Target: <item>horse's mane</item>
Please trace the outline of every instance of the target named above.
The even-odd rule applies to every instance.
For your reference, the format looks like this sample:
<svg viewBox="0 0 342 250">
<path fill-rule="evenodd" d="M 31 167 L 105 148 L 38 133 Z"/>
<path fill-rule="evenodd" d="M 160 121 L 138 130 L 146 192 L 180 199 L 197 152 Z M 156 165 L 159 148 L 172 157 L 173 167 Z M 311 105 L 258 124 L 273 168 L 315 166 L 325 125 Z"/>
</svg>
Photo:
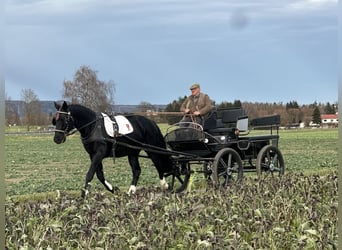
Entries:
<svg viewBox="0 0 342 250">
<path fill-rule="evenodd" d="M 69 106 L 70 110 L 80 112 L 85 112 L 94 113 L 95 115 L 95 111 L 91 110 L 91 109 L 84 106 L 80 104 L 70 104 Z"/>
<path fill-rule="evenodd" d="M 84 106 L 79 104 L 70 104 L 69 107 L 70 111 L 76 114 L 82 114 L 88 116 L 89 116 L 89 115 L 93 117 L 94 116 L 96 116 L 96 112 L 87 107 Z"/>
</svg>

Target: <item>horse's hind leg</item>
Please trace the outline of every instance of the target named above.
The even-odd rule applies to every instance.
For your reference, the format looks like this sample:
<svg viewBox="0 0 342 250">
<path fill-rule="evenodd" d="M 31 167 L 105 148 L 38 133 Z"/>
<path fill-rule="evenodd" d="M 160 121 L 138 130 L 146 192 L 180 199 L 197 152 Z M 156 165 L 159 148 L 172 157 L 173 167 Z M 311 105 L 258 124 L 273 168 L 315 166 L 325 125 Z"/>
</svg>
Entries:
<svg viewBox="0 0 342 250">
<path fill-rule="evenodd" d="M 134 155 L 129 155 L 128 158 L 128 160 L 132 170 L 132 180 L 131 185 L 128 191 L 128 194 L 135 193 L 137 184 L 140 176 L 141 170 L 140 163 L 139 165 L 139 160 L 138 156 Z"/>
<path fill-rule="evenodd" d="M 160 186 L 164 189 L 168 189 L 168 184 L 165 179 L 164 174 L 163 164 L 162 157 L 164 156 L 162 156 L 147 152 L 147 153 L 149 157 L 152 161 L 156 168 L 158 172 L 160 181 Z M 165 165 L 164 167 L 166 167 Z"/>
</svg>

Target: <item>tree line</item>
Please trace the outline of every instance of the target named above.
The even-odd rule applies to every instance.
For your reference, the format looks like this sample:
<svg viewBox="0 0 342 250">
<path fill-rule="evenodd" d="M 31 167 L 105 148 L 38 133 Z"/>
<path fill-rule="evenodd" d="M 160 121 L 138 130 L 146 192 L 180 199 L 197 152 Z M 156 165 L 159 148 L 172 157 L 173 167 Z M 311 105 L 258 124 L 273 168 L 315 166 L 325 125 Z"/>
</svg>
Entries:
<svg viewBox="0 0 342 250">
<path fill-rule="evenodd" d="M 321 123 L 320 118 L 321 114 L 335 114 L 337 111 L 337 103 L 319 103 L 315 102 L 311 104 L 300 105 L 294 100 L 284 103 L 241 102 L 239 99 L 232 102 L 226 102 L 216 103 L 213 99 L 213 105 L 217 110 L 231 108 L 243 108 L 251 119 L 268 115 L 279 114 L 281 118 L 281 126 L 287 126 L 295 124 L 304 123 L 307 127 L 311 121 L 317 124 Z M 113 81 L 104 82 L 97 78 L 97 72 L 93 70 L 88 66 L 81 66 L 75 73 L 73 80 L 64 80 L 63 85 L 62 98 L 70 102 L 81 104 L 94 110 L 111 113 L 114 102 L 115 84 Z M 18 111 L 12 106 L 6 105 L 5 110 L 5 117 L 6 125 L 11 124 L 26 125 L 29 132 L 31 126 L 50 125 L 53 114 L 47 114 L 42 111 L 39 99 L 32 89 L 23 89 L 21 94 L 24 105 L 24 111 L 25 115 L 23 118 L 19 117 Z M 157 110 L 168 112 L 178 112 L 182 103 L 188 96 L 182 96 L 166 105 L 165 110 Z M 179 120 L 181 116 L 159 115 L 149 116 L 159 122 L 164 122 L 173 123 Z M 155 106 L 149 102 L 143 101 L 138 105 L 139 112 L 147 112 L 156 111 Z M 10 99 L 6 96 L 6 100 Z"/>
<path fill-rule="evenodd" d="M 281 116 L 281 126 L 290 126 L 297 125 L 303 122 L 305 126 L 309 126 L 310 122 L 317 124 L 321 124 L 321 114 L 336 114 L 338 105 L 337 106 L 337 102 L 333 104 L 329 102 L 325 103 L 321 103 L 315 102 L 311 104 L 303 105 L 299 105 L 297 101 L 291 101 L 287 103 L 274 103 L 252 102 L 241 102 L 240 100 L 236 100 L 232 102 L 224 102 L 216 104 L 213 100 L 213 105 L 216 110 L 228 109 L 235 108 L 243 108 L 246 112 L 250 120 L 255 118 L 277 114 Z M 171 112 L 174 111 L 179 111 L 180 107 L 182 103 L 186 98 L 186 96 L 178 98 L 178 99 L 167 105 L 165 111 Z M 173 120 L 174 121 L 178 118 L 174 117 Z"/>
</svg>

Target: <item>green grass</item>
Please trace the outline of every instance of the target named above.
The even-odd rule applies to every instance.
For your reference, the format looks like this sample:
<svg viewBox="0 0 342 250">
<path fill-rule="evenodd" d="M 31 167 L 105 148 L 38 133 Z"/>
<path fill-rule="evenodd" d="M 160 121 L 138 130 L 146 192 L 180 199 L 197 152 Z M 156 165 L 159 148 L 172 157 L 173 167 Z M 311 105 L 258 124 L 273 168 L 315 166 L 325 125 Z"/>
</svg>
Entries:
<svg viewBox="0 0 342 250">
<path fill-rule="evenodd" d="M 279 147 L 284 157 L 286 170 L 291 172 L 292 171 L 319 172 L 338 168 L 337 150 L 338 130 L 336 129 L 332 130 L 328 129 L 306 129 L 304 130 L 300 130 L 294 131 L 290 130 L 280 131 L 280 138 Z"/>
<path fill-rule="evenodd" d="M 84 149 L 78 134 L 70 136 L 64 144 L 58 145 L 53 142 L 53 134 L 49 135 L 29 136 L 22 135 L 18 136 L 7 135 L 5 139 L 6 157 L 5 179 L 7 188 L 6 195 L 13 195 L 30 194 L 40 192 L 46 192 L 58 190 L 80 190 L 84 187 L 85 177 L 90 165 L 89 157 Z M 126 157 L 122 158 L 116 158 L 114 163 L 112 158 L 103 159 L 105 176 L 112 185 L 119 187 L 124 187 L 128 189 L 131 179 L 131 170 Z M 140 158 L 142 172 L 139 185 L 152 185 L 159 184 L 157 172 L 151 161 L 148 159 Z M 101 185 L 95 176 L 91 186 L 96 186 Z"/>
<path fill-rule="evenodd" d="M 7 195 L 14 195 L 27 194 L 60 190 L 82 190 L 84 183 L 86 174 L 90 165 L 89 157 L 83 148 L 79 135 L 70 136 L 64 144 L 58 145 L 53 142 L 53 134 L 47 135 L 6 135 L 5 140 L 6 160 L 5 177 L 7 188 Z M 280 131 L 279 147 L 284 157 L 286 172 L 295 172 L 300 171 L 308 173 L 325 173 L 337 168 L 337 146 L 338 130 L 317 129 L 315 130 L 284 130 Z M 128 188 L 131 180 L 131 170 L 126 158 L 115 158 L 115 165 L 112 158 L 108 158 L 104 160 L 104 169 L 106 178 L 111 184 L 120 188 Z M 142 173 L 139 181 L 139 185 L 146 186 L 159 184 L 157 172 L 152 163 L 149 159 L 141 158 Z M 92 182 L 93 186 L 101 185 L 95 176 Z M 161 125 L 161 130 L 165 133 L 166 125 Z"/>
</svg>

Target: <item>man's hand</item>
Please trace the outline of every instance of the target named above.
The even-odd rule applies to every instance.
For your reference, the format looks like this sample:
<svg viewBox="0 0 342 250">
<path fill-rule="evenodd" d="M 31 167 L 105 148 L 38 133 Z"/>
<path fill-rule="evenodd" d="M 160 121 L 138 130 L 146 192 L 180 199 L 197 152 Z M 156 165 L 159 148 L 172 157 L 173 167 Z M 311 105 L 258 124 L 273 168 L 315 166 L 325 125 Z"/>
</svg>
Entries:
<svg viewBox="0 0 342 250">
<path fill-rule="evenodd" d="M 195 111 L 193 114 L 197 116 L 201 115 L 200 114 L 200 112 L 199 111 Z"/>
<path fill-rule="evenodd" d="M 185 109 L 184 112 L 186 114 L 188 114 L 190 111 L 190 109 Z"/>
</svg>

